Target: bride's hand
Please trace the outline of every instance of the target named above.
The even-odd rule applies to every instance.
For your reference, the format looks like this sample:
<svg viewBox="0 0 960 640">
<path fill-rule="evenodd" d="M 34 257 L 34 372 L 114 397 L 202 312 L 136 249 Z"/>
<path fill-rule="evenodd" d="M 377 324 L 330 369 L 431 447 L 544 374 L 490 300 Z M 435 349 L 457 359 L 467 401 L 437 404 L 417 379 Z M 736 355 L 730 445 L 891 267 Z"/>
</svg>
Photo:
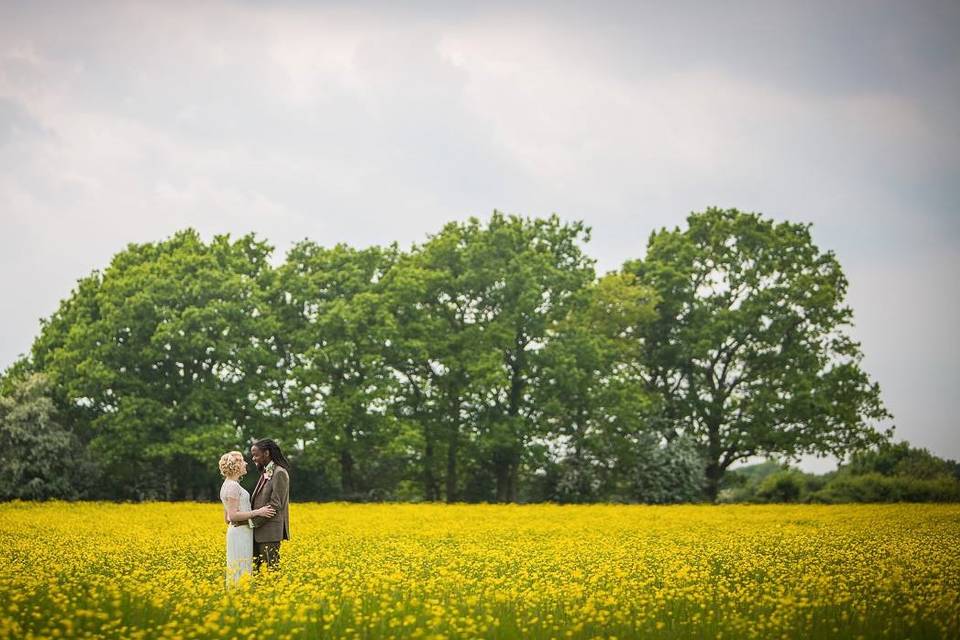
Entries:
<svg viewBox="0 0 960 640">
<path fill-rule="evenodd" d="M 274 508 L 270 505 L 265 505 L 267 506 L 262 507 L 257 510 L 257 515 L 265 517 L 273 517 L 276 513 Z"/>
</svg>

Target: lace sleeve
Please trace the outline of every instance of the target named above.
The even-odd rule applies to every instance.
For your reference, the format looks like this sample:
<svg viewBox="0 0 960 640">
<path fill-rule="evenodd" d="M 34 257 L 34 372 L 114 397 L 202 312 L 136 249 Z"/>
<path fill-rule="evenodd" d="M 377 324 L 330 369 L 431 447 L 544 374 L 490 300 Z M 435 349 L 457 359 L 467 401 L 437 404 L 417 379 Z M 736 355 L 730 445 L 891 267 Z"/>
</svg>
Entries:
<svg viewBox="0 0 960 640">
<path fill-rule="evenodd" d="M 241 486 L 235 482 L 225 482 L 221 494 L 221 498 L 225 501 L 232 498 L 239 500 Z"/>
</svg>

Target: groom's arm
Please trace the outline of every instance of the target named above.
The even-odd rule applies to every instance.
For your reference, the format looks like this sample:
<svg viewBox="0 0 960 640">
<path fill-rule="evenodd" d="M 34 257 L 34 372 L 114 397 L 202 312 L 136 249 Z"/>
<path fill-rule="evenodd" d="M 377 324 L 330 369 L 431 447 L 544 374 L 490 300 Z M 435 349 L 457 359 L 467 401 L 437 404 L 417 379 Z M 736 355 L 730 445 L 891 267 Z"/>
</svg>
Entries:
<svg viewBox="0 0 960 640">
<path fill-rule="evenodd" d="M 281 513 L 281 509 L 286 507 L 288 502 L 289 482 L 289 476 L 286 470 L 279 466 L 273 474 L 272 481 L 271 497 L 268 504 L 274 507 L 275 515 L 271 517 L 276 517 Z M 253 528 L 260 526 L 272 518 L 259 516 L 251 519 Z"/>
</svg>

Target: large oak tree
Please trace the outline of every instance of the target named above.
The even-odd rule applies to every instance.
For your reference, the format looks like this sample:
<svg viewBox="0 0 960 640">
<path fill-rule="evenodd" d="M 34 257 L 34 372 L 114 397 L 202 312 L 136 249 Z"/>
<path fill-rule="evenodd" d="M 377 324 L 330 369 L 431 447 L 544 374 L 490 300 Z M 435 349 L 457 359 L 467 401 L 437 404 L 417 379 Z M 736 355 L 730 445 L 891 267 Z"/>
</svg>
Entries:
<svg viewBox="0 0 960 640">
<path fill-rule="evenodd" d="M 658 426 L 669 436 L 686 431 L 700 439 L 707 457 L 706 490 L 709 498 L 716 499 L 722 474 L 736 461 L 759 455 L 845 454 L 881 439 L 874 426 L 890 416 L 880 399 L 879 388 L 862 369 L 860 345 L 849 335 L 853 312 L 845 302 L 848 283 L 833 252 L 820 250 L 811 239 L 809 224 L 778 223 L 755 214 L 714 208 L 688 216 L 686 229 L 662 230 L 652 233 L 644 259 L 627 262 L 624 268 L 659 292 L 658 320 L 647 326 L 643 340 L 644 383 L 663 400 Z"/>
<path fill-rule="evenodd" d="M 263 417 L 256 405 L 256 393 L 271 359 L 265 344 L 262 323 L 267 311 L 262 295 L 271 248 L 249 235 L 232 242 L 228 236 L 217 236 L 207 245 L 194 230 L 185 230 L 162 242 L 130 245 L 114 257 L 108 268 L 85 277 L 44 327 L 31 352 L 32 368 L 50 375 L 53 397 L 66 424 L 79 436 L 105 472 L 104 478 L 113 496 L 141 498 L 181 498 L 215 494 L 216 460 L 226 447 L 237 448 L 261 431 Z"/>
</svg>

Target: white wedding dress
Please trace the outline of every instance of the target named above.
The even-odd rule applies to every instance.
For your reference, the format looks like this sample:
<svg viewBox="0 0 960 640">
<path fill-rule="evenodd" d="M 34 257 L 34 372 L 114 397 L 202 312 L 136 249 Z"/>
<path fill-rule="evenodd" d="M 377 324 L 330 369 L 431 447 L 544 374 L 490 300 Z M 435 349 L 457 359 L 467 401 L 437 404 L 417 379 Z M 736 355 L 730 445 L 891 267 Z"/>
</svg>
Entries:
<svg viewBox="0 0 960 640">
<path fill-rule="evenodd" d="M 235 585 L 243 575 L 252 573 L 253 546 L 253 531 L 245 522 L 243 526 L 227 525 L 226 540 L 226 573 L 225 580 L 228 588 Z M 226 480 L 221 487 L 220 495 L 224 508 L 224 513 L 226 518 L 228 498 L 238 498 L 238 503 L 237 511 L 246 512 L 251 511 L 250 494 L 235 480 Z"/>
</svg>

